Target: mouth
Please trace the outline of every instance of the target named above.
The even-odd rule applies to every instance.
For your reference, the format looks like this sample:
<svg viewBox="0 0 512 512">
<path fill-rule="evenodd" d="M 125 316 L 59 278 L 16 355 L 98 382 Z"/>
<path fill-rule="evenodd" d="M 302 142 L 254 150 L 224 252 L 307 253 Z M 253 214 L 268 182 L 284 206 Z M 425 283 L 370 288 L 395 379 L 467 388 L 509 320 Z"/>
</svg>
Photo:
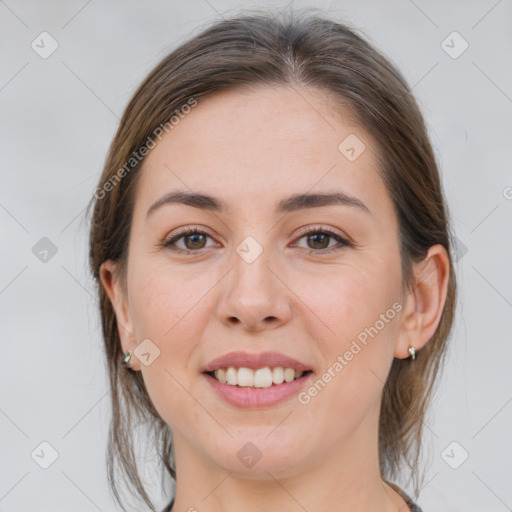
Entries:
<svg viewBox="0 0 512 512">
<path fill-rule="evenodd" d="M 312 370 L 301 371 L 297 371 L 292 368 L 278 367 L 271 368 L 269 367 L 260 368 L 255 370 L 251 368 L 243 367 L 238 368 L 234 367 L 220 368 L 214 371 L 207 371 L 203 373 L 223 384 L 239 388 L 261 388 L 278 387 L 294 381 L 307 378 L 312 372 Z"/>
</svg>

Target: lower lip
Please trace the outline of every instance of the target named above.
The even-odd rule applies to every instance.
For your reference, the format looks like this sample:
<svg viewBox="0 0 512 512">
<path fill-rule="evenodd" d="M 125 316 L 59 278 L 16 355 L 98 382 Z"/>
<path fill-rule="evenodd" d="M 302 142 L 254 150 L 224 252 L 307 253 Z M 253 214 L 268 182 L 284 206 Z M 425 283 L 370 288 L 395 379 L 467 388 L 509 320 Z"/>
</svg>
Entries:
<svg viewBox="0 0 512 512">
<path fill-rule="evenodd" d="M 226 402 L 237 407 L 244 408 L 260 408 L 273 406 L 286 400 L 293 396 L 297 395 L 302 388 L 311 380 L 313 373 L 309 373 L 289 383 L 285 382 L 265 388 L 240 387 L 224 384 L 204 372 L 203 375 L 212 387 Z"/>
</svg>

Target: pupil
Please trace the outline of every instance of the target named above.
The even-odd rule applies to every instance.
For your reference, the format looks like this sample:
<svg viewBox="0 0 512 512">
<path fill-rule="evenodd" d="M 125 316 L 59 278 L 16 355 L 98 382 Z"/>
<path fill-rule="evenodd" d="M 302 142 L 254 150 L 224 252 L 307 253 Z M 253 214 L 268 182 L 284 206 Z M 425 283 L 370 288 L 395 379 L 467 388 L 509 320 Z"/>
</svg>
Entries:
<svg viewBox="0 0 512 512">
<path fill-rule="evenodd" d="M 320 242 L 318 242 L 318 238 L 322 238 L 323 237 L 325 242 L 325 239 L 329 238 L 328 237 L 327 235 L 320 233 L 315 234 L 310 236 L 314 239 L 314 242 L 312 243 L 319 243 L 323 247 L 321 248 L 325 248 L 325 244 L 321 244 L 322 243 Z"/>
<path fill-rule="evenodd" d="M 198 237 L 203 237 L 203 235 L 201 234 L 193 234 L 188 236 L 189 241 L 192 240 L 192 244 L 195 246 L 198 241 Z"/>
</svg>

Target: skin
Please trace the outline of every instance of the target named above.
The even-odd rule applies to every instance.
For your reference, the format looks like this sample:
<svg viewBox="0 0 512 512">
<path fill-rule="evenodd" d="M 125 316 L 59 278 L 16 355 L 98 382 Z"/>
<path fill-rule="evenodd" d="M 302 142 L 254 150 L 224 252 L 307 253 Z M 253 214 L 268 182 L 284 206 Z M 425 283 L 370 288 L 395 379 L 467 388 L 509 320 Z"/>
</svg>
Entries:
<svg viewBox="0 0 512 512">
<path fill-rule="evenodd" d="M 410 344 L 419 351 L 436 331 L 446 298 L 449 264 L 445 248 L 433 245 L 424 261 L 414 267 L 417 284 L 413 290 L 403 291 L 396 215 L 377 168 L 375 146 L 367 133 L 335 108 L 323 91 L 295 86 L 214 93 L 200 102 L 147 156 L 137 190 L 130 238 L 126 283 L 114 261 L 106 261 L 101 268 L 101 280 L 115 308 L 123 351 L 132 351 L 148 337 L 161 353 L 148 367 L 132 355 L 133 369 L 141 372 L 154 405 L 173 431 L 178 479 L 174 511 L 197 510 L 201 512 L 277 510 L 287 512 L 335 510 L 357 512 L 409 510 L 402 498 L 380 479 L 378 463 L 378 419 L 383 386 L 394 358 L 407 358 Z M 257 351 L 276 350 L 311 365 L 317 379 L 345 352 L 360 332 L 375 323 L 397 301 L 403 309 L 306 405 L 293 398 L 273 407 L 245 411 L 223 402 L 205 380 L 200 368 L 212 359 L 233 350 Z M 276 202 L 297 193 L 341 191 L 361 199 L 371 213 L 347 205 L 331 205 L 282 214 L 273 211 Z M 226 213 L 212 212 L 181 204 L 165 204 L 146 217 L 147 209 L 164 194 L 176 189 L 206 193 L 224 200 L 230 208 Z M 176 253 L 162 246 L 182 227 L 197 226 L 208 234 L 207 238 L 177 240 L 178 248 L 196 251 L 192 254 Z M 340 246 L 333 237 L 316 240 L 298 232 L 304 226 L 327 228 L 354 242 L 354 247 Z M 337 147 L 352 132 L 367 146 L 357 159 L 350 162 Z M 248 235 L 257 240 L 264 252 L 250 265 L 235 250 Z M 251 469 L 242 464 L 236 453 L 250 440 L 263 455 Z"/>
</svg>

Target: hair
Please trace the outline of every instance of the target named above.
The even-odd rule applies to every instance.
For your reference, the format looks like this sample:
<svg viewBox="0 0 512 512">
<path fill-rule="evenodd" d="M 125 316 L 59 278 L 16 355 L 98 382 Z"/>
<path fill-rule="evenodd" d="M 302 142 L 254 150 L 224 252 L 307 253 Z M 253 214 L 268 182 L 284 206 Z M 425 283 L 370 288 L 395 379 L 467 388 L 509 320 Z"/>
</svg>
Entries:
<svg viewBox="0 0 512 512">
<path fill-rule="evenodd" d="M 398 223 L 403 285 L 412 291 L 414 284 L 413 264 L 424 259 L 430 246 L 441 244 L 448 252 L 450 268 L 446 301 L 436 332 L 413 360 L 394 358 L 383 391 L 379 424 L 379 463 L 382 479 L 397 479 L 404 463 L 411 469 L 416 497 L 419 489 L 419 466 L 423 425 L 435 380 L 443 363 L 455 313 L 456 281 L 452 263 L 450 226 L 437 164 L 422 115 L 410 88 L 396 67 L 353 28 L 336 20 L 304 10 L 275 15 L 267 11 L 246 12 L 212 24 L 165 56 L 142 82 L 127 105 L 109 150 L 98 187 L 86 210 L 93 208 L 89 244 L 89 262 L 97 287 L 104 345 L 111 391 L 112 411 L 107 449 L 108 482 L 118 503 L 125 509 L 119 496 L 116 466 L 121 470 L 124 481 L 131 483 L 136 493 L 155 511 L 139 475 L 133 436 L 134 426 L 141 424 L 151 430 L 153 445 L 159 454 L 162 485 L 165 478 L 176 479 L 173 457 L 172 433 L 153 405 L 140 373 L 125 369 L 115 311 L 100 281 L 100 265 L 108 259 L 117 261 L 125 280 L 128 247 L 136 187 L 145 160 L 138 155 L 185 106 L 222 90 L 249 89 L 256 86 L 304 86 L 325 91 L 368 132 L 375 142 L 380 175 L 392 200 Z"/>
</svg>

